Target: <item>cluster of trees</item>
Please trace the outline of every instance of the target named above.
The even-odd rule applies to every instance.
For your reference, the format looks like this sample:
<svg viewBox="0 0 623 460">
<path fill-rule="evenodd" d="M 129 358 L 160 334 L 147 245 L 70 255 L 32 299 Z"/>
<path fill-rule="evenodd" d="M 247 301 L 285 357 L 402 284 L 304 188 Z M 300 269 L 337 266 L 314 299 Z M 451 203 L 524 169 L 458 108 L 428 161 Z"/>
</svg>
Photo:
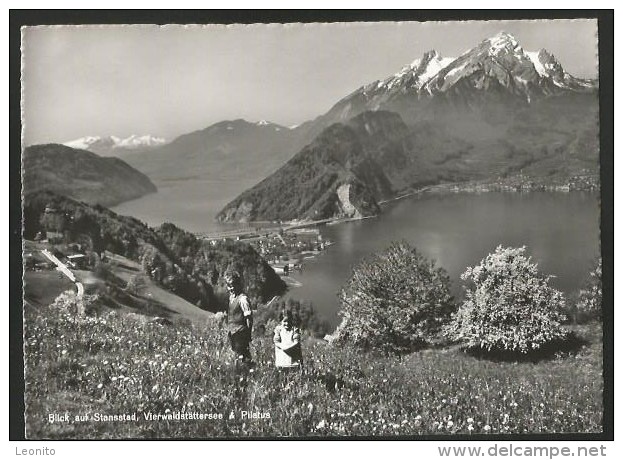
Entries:
<svg viewBox="0 0 623 460">
<path fill-rule="evenodd" d="M 500 246 L 477 265 L 466 269 L 461 278 L 465 283 L 465 297 L 458 307 L 450 296 L 449 279 L 444 270 L 425 258 L 415 249 L 403 242 L 393 244 L 385 251 L 361 262 L 353 271 L 353 275 L 340 293 L 342 322 L 335 333 L 336 341 L 349 342 L 364 348 L 402 354 L 436 342 L 450 340 L 461 344 L 467 349 L 489 352 L 508 352 L 524 355 L 564 343 L 569 337 L 569 331 L 562 326 L 568 319 L 569 308 L 562 293 L 550 285 L 551 277 L 541 274 L 526 254 L 525 248 L 507 248 Z M 593 271 L 574 308 L 583 312 L 584 318 L 601 319 L 601 262 Z"/>
<path fill-rule="evenodd" d="M 199 273 L 190 271 L 185 267 L 177 263 L 175 259 L 171 259 L 167 254 L 160 251 L 152 245 L 148 244 L 142 244 L 140 248 L 138 260 L 145 274 L 158 283 L 159 285 L 203 309 L 217 310 L 212 288 L 208 281 Z"/>
<path fill-rule="evenodd" d="M 170 250 L 182 269 L 210 284 L 215 288 L 223 288 L 223 275 L 229 270 L 234 270 L 242 275 L 245 291 L 253 301 L 260 302 L 266 301 L 275 295 L 279 295 L 286 291 L 286 285 L 262 257 L 248 244 L 230 241 L 223 241 L 213 245 L 206 241 L 197 239 L 194 235 L 181 229 L 170 223 L 166 223 L 156 229 L 158 236 Z M 224 305 L 219 306 L 224 309 Z"/>
<path fill-rule="evenodd" d="M 100 255 L 107 250 L 137 260 L 140 242 L 146 242 L 158 247 L 162 252 L 166 249 L 154 231 L 137 219 L 126 216 L 121 216 L 99 205 L 92 206 L 51 192 L 37 192 L 26 195 L 24 201 L 24 238 L 33 239 L 39 232 L 44 234 L 48 231 L 59 231 L 63 233 L 67 243 L 72 242 L 82 243 L 86 247 Z M 46 214 L 46 208 L 55 210 Z"/>
</svg>

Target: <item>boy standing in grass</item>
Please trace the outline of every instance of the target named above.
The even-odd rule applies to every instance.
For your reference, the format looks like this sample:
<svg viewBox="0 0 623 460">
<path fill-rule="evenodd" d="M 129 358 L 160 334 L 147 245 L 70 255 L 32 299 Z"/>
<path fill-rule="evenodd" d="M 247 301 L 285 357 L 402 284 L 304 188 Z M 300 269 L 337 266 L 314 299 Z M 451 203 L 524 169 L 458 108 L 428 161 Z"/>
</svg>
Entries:
<svg viewBox="0 0 623 460">
<path fill-rule="evenodd" d="M 242 363 L 248 365 L 252 365 L 250 350 L 251 335 L 253 323 L 253 315 L 247 295 L 243 292 L 241 275 L 235 271 L 231 271 L 224 276 L 229 294 L 229 304 L 227 318 L 227 324 L 228 336 L 231 347 L 235 354 L 237 363 Z"/>
</svg>

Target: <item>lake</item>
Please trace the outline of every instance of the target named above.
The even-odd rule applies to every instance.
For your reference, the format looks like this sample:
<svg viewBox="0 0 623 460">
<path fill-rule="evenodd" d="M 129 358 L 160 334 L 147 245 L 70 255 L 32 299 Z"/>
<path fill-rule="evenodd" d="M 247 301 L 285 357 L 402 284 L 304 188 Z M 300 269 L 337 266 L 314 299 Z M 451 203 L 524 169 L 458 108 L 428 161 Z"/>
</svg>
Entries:
<svg viewBox="0 0 623 460">
<path fill-rule="evenodd" d="M 166 222 L 174 223 L 185 230 L 193 232 L 223 231 L 235 228 L 236 224 L 224 224 L 214 221 L 214 216 L 238 195 L 258 182 L 254 179 L 220 180 L 199 178 L 180 181 L 153 180 L 159 191 L 134 200 L 128 201 L 111 208 L 115 213 L 136 217 L 151 226 L 158 226 Z"/>
<path fill-rule="evenodd" d="M 337 293 L 350 276 L 352 267 L 365 256 L 384 249 L 393 241 L 404 240 L 417 247 L 425 256 L 435 259 L 450 274 L 454 296 L 461 296 L 460 275 L 466 267 L 475 265 L 498 245 L 527 246 L 527 252 L 539 266 L 543 273 L 554 275 L 553 284 L 567 294 L 573 294 L 581 286 L 599 252 L 599 209 L 598 194 L 581 192 L 559 192 L 499 193 L 491 192 L 479 194 L 425 194 L 393 202 L 384 206 L 382 214 L 376 218 L 330 226 L 320 228 L 323 236 L 336 242 L 316 258 L 305 260 L 303 271 L 292 274 L 303 286 L 291 290 L 286 296 L 311 301 L 316 309 L 335 325 L 339 324 Z M 153 226 L 167 221 L 194 232 L 232 228 L 213 221 L 213 216 L 241 191 L 254 185 L 255 181 L 236 181 L 202 180 L 157 183 L 159 192 L 120 205 L 112 209 L 117 213 L 135 216 Z"/>
<path fill-rule="evenodd" d="M 507 246 L 527 246 L 527 252 L 543 273 L 555 275 L 552 284 L 567 294 L 572 294 L 582 285 L 600 251 L 598 194 L 593 193 L 573 192 L 569 193 L 543 192 L 525 193 L 502 193 L 427 195 L 405 199 L 386 205 L 378 218 L 324 227 L 322 231 L 323 236 L 337 243 L 315 258 L 306 260 L 303 271 L 292 275 L 304 285 L 290 291 L 287 296 L 311 301 L 316 309 L 335 325 L 339 324 L 337 293 L 350 277 L 352 266 L 369 254 L 387 248 L 392 241 L 405 240 L 419 249 L 424 255 L 437 261 L 451 276 L 453 295 L 461 296 L 460 275 L 467 266 L 475 265 L 500 244 Z"/>
</svg>

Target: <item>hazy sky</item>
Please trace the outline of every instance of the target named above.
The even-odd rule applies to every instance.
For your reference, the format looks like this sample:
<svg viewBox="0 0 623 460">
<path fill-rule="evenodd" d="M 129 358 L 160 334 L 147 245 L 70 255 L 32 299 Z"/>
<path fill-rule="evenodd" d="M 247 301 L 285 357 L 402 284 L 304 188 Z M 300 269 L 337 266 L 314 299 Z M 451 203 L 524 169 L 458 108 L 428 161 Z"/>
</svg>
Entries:
<svg viewBox="0 0 623 460">
<path fill-rule="evenodd" d="M 178 135 L 206 127 L 221 120 L 243 118 L 253 122 L 263 119 L 286 125 L 296 124 L 322 114 L 340 99 L 364 84 L 387 77 L 433 48 L 443 56 L 456 56 L 502 30 L 512 33 L 526 50 L 545 48 L 554 54 L 569 73 L 581 77 L 597 77 L 597 22 L 593 20 L 497 21 L 322 24 L 206 26 L 78 26 L 25 28 L 23 34 L 23 73 L 25 144 L 61 142 L 88 135 L 110 135 L 151 134 L 171 139 Z"/>
</svg>

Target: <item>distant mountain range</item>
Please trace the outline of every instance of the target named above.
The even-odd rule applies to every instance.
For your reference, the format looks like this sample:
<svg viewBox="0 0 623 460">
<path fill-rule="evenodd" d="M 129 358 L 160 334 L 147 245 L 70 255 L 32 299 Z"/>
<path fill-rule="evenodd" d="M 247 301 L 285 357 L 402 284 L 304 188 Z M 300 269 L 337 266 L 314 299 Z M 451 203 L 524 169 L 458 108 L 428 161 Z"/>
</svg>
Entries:
<svg viewBox="0 0 623 460">
<path fill-rule="evenodd" d="M 325 114 L 298 127 L 303 137 L 318 136 L 275 173 L 235 199 L 218 214 L 217 219 L 225 221 L 280 220 L 376 214 L 379 201 L 430 184 L 488 179 L 499 180 L 519 174 L 543 183 L 565 180 L 575 175 L 596 175 L 598 171 L 598 103 L 596 82 L 572 77 L 548 51 L 526 52 L 510 34 L 500 33 L 456 58 L 442 58 L 433 50 L 391 77 L 365 85 L 340 101 Z"/>
<path fill-rule="evenodd" d="M 23 153 L 23 187 L 24 195 L 42 191 L 48 191 L 60 194 L 85 203 L 109 206 L 158 191 L 148 177 L 133 168 L 119 158 L 103 158 L 92 152 L 57 144 L 46 144 L 27 147 Z"/>
<path fill-rule="evenodd" d="M 78 149 L 88 150 L 103 156 L 118 156 L 125 153 L 133 153 L 151 150 L 166 143 L 166 139 L 149 135 L 137 136 L 139 135 L 132 135 L 126 138 L 121 138 L 114 136 L 108 136 L 104 137 L 96 136 L 88 136 L 63 143 L 67 146 Z"/>
<path fill-rule="evenodd" d="M 468 112 L 470 116 L 482 109 L 488 114 L 513 112 L 529 105 L 536 100 L 571 93 L 595 93 L 598 81 L 575 78 L 565 71 L 553 55 L 544 49 L 535 52 L 525 51 L 511 34 L 502 32 L 494 37 L 484 40 L 477 46 L 467 51 L 457 58 L 442 58 L 436 50 L 429 51 L 399 72 L 381 81 L 375 81 L 358 89 L 338 102 L 325 114 L 307 124 L 312 132 L 318 132 L 330 124 L 347 120 L 364 111 L 383 109 L 398 112 L 408 124 L 446 114 L 449 109 Z"/>
<path fill-rule="evenodd" d="M 272 173 L 304 145 L 298 131 L 268 121 L 252 122 L 238 119 L 219 122 L 204 129 L 179 136 L 169 143 L 143 152 L 124 152 L 120 157 L 156 181 L 170 181 L 192 179 L 245 179 L 258 180 Z"/>
</svg>

